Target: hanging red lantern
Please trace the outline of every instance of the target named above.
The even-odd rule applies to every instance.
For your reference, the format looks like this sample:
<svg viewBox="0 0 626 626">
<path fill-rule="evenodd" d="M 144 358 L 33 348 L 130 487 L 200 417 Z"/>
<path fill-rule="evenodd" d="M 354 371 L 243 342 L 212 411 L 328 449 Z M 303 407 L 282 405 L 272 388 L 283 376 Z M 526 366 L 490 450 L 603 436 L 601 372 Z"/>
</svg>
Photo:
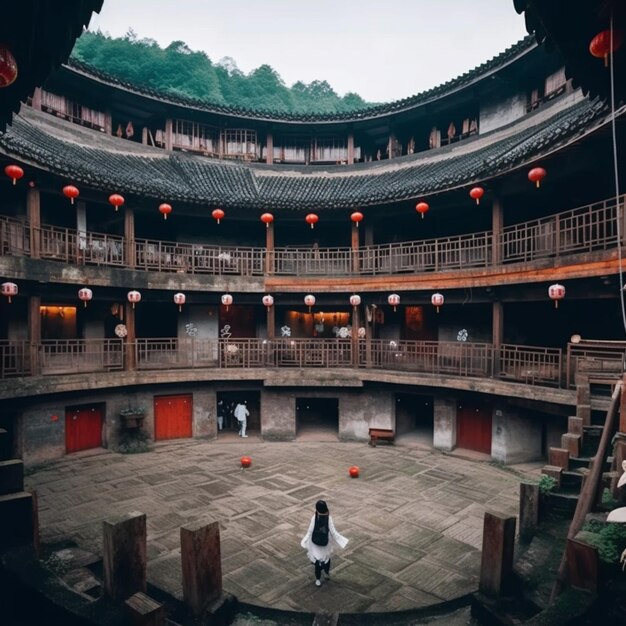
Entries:
<svg viewBox="0 0 626 626">
<path fill-rule="evenodd" d="M 220 224 L 220 220 L 224 218 L 225 214 L 225 213 L 222 209 L 218 208 L 217 208 L 212 211 L 212 217 L 216 220 L 218 225 Z"/>
<path fill-rule="evenodd" d="M 485 192 L 483 188 L 479 186 L 472 188 L 469 193 L 469 194 L 471 198 L 476 200 L 476 204 L 479 205 L 480 201 L 480 200 L 484 195 Z"/>
<path fill-rule="evenodd" d="M 167 203 L 163 203 L 158 207 L 159 212 L 163 215 L 165 221 L 167 217 L 172 211 L 173 210 L 171 205 Z"/>
<path fill-rule="evenodd" d="M 394 312 L 396 311 L 396 307 L 400 304 L 400 296 L 397 294 L 390 294 L 388 297 L 388 301 L 389 305 L 393 306 L 394 310 Z"/>
<path fill-rule="evenodd" d="M 182 309 L 182 305 L 184 305 L 186 301 L 186 297 L 184 293 L 178 293 L 174 294 L 173 299 L 175 304 L 177 304 L 179 308 L 179 313 Z"/>
<path fill-rule="evenodd" d="M 444 296 L 440 293 L 436 293 L 431 296 L 431 301 L 432 305 L 436 307 L 436 310 L 438 314 L 439 312 L 439 307 L 443 306 L 445 300 Z"/>
<path fill-rule="evenodd" d="M 271 224 L 274 220 L 274 216 L 270 213 L 263 213 L 260 218 L 263 223 L 265 223 L 266 227 L 268 229 L 270 222 Z"/>
<path fill-rule="evenodd" d="M 354 308 L 358 307 L 361 303 L 361 298 L 360 296 L 355 294 L 355 295 L 350 296 L 350 303 Z"/>
<path fill-rule="evenodd" d="M 242 468 L 249 468 L 251 465 L 252 461 L 251 457 L 247 456 L 243 456 L 242 458 L 241 456 L 240 463 Z"/>
<path fill-rule="evenodd" d="M 425 214 L 427 213 L 430 207 L 429 207 L 428 203 L 422 201 L 417 204 L 415 208 L 417 212 L 421 214 L 421 218 L 423 219 Z"/>
<path fill-rule="evenodd" d="M 605 67 L 608 67 L 608 60 L 609 54 L 618 50 L 621 46 L 623 42 L 623 34 L 620 30 L 614 29 L 613 32 L 613 41 L 611 47 L 611 30 L 606 30 L 602 31 L 595 36 L 591 41 L 589 45 L 589 51 L 591 55 L 597 58 L 603 58 L 604 60 Z"/>
<path fill-rule="evenodd" d="M 14 164 L 10 164 L 5 167 L 4 171 L 7 176 L 12 179 L 14 186 L 17 180 L 22 178 L 24 174 L 24 170 L 20 167 Z"/>
<path fill-rule="evenodd" d="M 531 182 L 535 182 L 538 189 L 542 180 L 546 177 L 547 173 L 545 169 L 541 167 L 537 167 L 532 169 L 528 172 L 528 178 Z"/>
<path fill-rule="evenodd" d="M 359 471 L 360 471 L 358 466 L 351 466 L 349 469 L 349 476 L 352 478 L 358 478 L 359 476 Z"/>
<path fill-rule="evenodd" d="M 312 230 L 313 229 L 315 224 L 319 221 L 319 216 L 313 213 L 309 213 L 305 218 L 306 223 L 310 225 Z"/>
<path fill-rule="evenodd" d="M 0 88 L 4 88 L 10 86 L 17 79 L 18 73 L 18 68 L 16 60 L 12 53 L 7 47 L 2 45 L 0 48 Z"/>
<path fill-rule="evenodd" d="M 63 188 L 63 193 L 66 197 L 70 199 L 72 205 L 74 204 L 74 200 L 78 197 L 80 192 L 78 188 L 72 185 L 68 185 Z"/>
<path fill-rule="evenodd" d="M 262 299 L 263 305 L 268 309 L 272 307 L 274 303 L 274 298 L 270 295 L 264 295 Z"/>
<path fill-rule="evenodd" d="M 312 307 L 315 305 L 316 299 L 313 295 L 309 294 L 304 297 L 304 302 L 306 306 L 308 306 L 310 312 Z"/>
<path fill-rule="evenodd" d="M 118 211 L 119 207 L 123 205 L 125 201 L 124 197 L 119 194 L 113 194 L 111 195 L 110 195 L 108 200 L 110 204 L 111 204 L 115 207 L 115 211 Z"/>
<path fill-rule="evenodd" d="M 18 294 L 18 288 L 17 284 L 10 282 L 6 282 L 1 285 L 1 291 L 2 295 L 8 297 L 8 302 L 11 303 L 11 298 Z"/>
<path fill-rule="evenodd" d="M 548 290 L 548 294 L 550 298 L 555 302 L 555 308 L 558 308 L 558 301 L 564 298 L 566 293 L 566 288 L 562 285 L 557 283 L 550 286 Z"/>
<path fill-rule="evenodd" d="M 364 219 L 364 215 L 360 212 L 356 211 L 351 214 L 351 219 L 353 223 L 355 223 L 358 228 L 360 222 Z"/>
<path fill-rule="evenodd" d="M 142 297 L 140 292 L 135 290 L 133 290 L 128 292 L 127 297 L 128 300 L 132 305 L 133 310 L 135 308 L 135 304 L 140 302 Z"/>
<path fill-rule="evenodd" d="M 225 294 L 221 296 L 221 301 L 222 305 L 226 306 L 226 310 L 228 311 L 229 310 L 229 306 L 233 303 L 233 299 L 232 295 L 228 294 Z"/>
<path fill-rule="evenodd" d="M 92 290 L 88 288 L 81 288 L 78 292 L 78 296 L 80 300 L 84 302 L 84 307 L 86 307 L 88 302 L 92 300 L 93 294 Z"/>
</svg>

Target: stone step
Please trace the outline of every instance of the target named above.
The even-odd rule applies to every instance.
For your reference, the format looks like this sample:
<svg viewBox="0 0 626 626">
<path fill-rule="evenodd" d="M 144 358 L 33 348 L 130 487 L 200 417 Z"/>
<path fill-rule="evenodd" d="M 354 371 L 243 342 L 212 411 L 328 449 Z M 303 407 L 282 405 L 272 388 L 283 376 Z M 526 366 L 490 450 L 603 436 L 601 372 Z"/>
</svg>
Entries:
<svg viewBox="0 0 626 626">
<path fill-rule="evenodd" d="M 548 498 L 552 511 L 569 515 L 571 516 L 575 511 L 579 499 L 579 495 L 574 493 L 568 493 L 552 492 L 548 494 Z"/>
<path fill-rule="evenodd" d="M 583 481 L 585 474 L 580 468 L 572 470 L 563 471 L 561 477 L 561 483 L 563 487 L 567 489 L 576 488 L 580 491 Z"/>
</svg>

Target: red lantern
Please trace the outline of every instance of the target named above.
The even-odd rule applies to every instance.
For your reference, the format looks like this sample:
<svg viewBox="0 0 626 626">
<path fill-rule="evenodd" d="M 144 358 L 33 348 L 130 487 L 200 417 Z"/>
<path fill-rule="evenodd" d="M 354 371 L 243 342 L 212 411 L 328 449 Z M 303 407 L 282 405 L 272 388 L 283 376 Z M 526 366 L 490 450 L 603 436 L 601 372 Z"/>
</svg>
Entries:
<svg viewBox="0 0 626 626">
<path fill-rule="evenodd" d="M 109 198 L 108 200 L 110 204 L 111 204 L 115 207 L 115 211 L 118 211 L 119 207 L 123 205 L 125 201 L 124 197 L 118 194 L 112 194 Z"/>
<path fill-rule="evenodd" d="M 538 189 L 542 180 L 546 177 L 547 173 L 545 169 L 540 167 L 532 168 L 528 173 L 528 178 L 531 182 L 535 182 Z"/>
<path fill-rule="evenodd" d="M 274 222 L 274 216 L 270 213 L 265 213 L 261 215 L 261 221 L 266 224 L 266 228 L 268 228 L 270 223 Z"/>
<path fill-rule="evenodd" d="M 550 298 L 555 302 L 555 308 L 558 308 L 558 301 L 564 298 L 566 293 L 566 288 L 562 285 L 557 283 L 550 286 L 548 290 L 548 294 Z"/>
<path fill-rule="evenodd" d="M 388 297 L 388 304 L 394 307 L 394 312 L 396 311 L 396 307 L 400 304 L 400 296 L 397 294 L 390 294 Z"/>
<path fill-rule="evenodd" d="M 421 201 L 423 202 L 419 202 L 416 206 L 416 211 L 421 214 L 421 218 L 423 219 L 425 214 L 427 213 L 430 207 L 429 207 L 428 203 Z"/>
<path fill-rule="evenodd" d="M 225 294 L 221 296 L 221 301 L 222 305 L 226 306 L 226 310 L 228 311 L 229 310 L 229 306 L 233 303 L 233 299 L 232 295 L 228 294 Z"/>
<path fill-rule="evenodd" d="M 358 466 L 351 466 L 349 469 L 349 476 L 352 478 L 358 478 L 359 476 L 359 471 L 360 471 Z"/>
<path fill-rule="evenodd" d="M 436 293 L 431 296 L 431 301 L 432 305 L 436 307 L 437 313 L 439 313 L 439 307 L 443 306 L 444 302 L 444 296 L 440 293 Z"/>
<path fill-rule="evenodd" d="M 610 53 L 618 50 L 621 46 L 623 42 L 623 35 L 621 31 L 613 29 L 613 44 L 611 48 L 611 30 L 600 31 L 591 41 L 589 45 L 589 51 L 593 57 L 604 58 L 605 66 L 606 68 L 608 65 L 608 57 Z"/>
<path fill-rule="evenodd" d="M 262 299 L 263 305 L 268 309 L 272 307 L 274 303 L 274 298 L 270 295 L 264 295 Z"/>
<path fill-rule="evenodd" d="M 479 205 L 480 201 L 480 200 L 484 195 L 484 189 L 481 187 L 477 186 L 477 187 L 472 188 L 469 193 L 470 197 L 476 200 L 476 204 Z"/>
<path fill-rule="evenodd" d="M 220 220 L 224 218 L 225 214 L 225 213 L 222 209 L 218 208 L 212 211 L 212 217 L 216 220 L 218 225 L 220 224 Z"/>
<path fill-rule="evenodd" d="M 184 305 L 186 301 L 186 297 L 184 293 L 175 293 L 173 297 L 174 303 L 178 305 L 179 309 L 179 313 L 182 309 L 182 305 Z"/>
<path fill-rule="evenodd" d="M 315 305 L 316 299 L 316 297 L 310 294 L 305 296 L 304 301 L 305 305 L 308 306 L 310 312 L 312 307 Z"/>
<path fill-rule="evenodd" d="M 357 211 L 351 214 L 351 219 L 353 223 L 355 223 L 357 227 L 359 226 L 359 222 L 361 222 L 362 221 L 364 217 L 362 213 Z"/>
<path fill-rule="evenodd" d="M 252 461 L 251 457 L 247 456 L 243 456 L 240 460 L 241 466 L 243 468 L 249 468 L 251 465 Z"/>
<path fill-rule="evenodd" d="M 133 310 L 135 308 L 135 304 L 140 302 L 141 298 L 141 293 L 135 290 L 128 292 L 127 297 L 128 300 L 131 304 L 132 302 L 132 306 Z"/>
<path fill-rule="evenodd" d="M 306 223 L 310 225 L 312 230 L 313 229 L 315 224 L 319 221 L 319 216 L 313 213 L 311 213 L 307 215 L 305 219 Z"/>
<path fill-rule="evenodd" d="M 361 298 L 360 296 L 355 294 L 350 297 L 350 303 L 354 308 L 358 307 L 361 303 Z"/>
<path fill-rule="evenodd" d="M 24 172 L 22 168 L 14 164 L 10 164 L 12 165 L 7 165 L 4 169 L 5 174 L 12 179 L 14 186 L 17 180 L 23 178 Z"/>
<path fill-rule="evenodd" d="M 83 288 L 78 291 L 78 296 L 80 300 L 84 302 L 84 306 L 86 307 L 88 302 L 92 300 L 93 294 L 92 290 L 88 288 Z"/>
<path fill-rule="evenodd" d="M 8 302 L 11 303 L 11 297 L 18 295 L 18 286 L 14 283 L 10 282 L 6 282 L 1 285 L 1 291 L 2 295 L 8 297 Z"/>
<path fill-rule="evenodd" d="M 18 73 L 18 69 L 16 61 L 10 50 L 4 46 L 0 46 L 0 88 L 8 87 L 10 85 L 17 79 Z"/>
<path fill-rule="evenodd" d="M 164 216 L 164 220 L 166 220 L 168 215 L 172 212 L 172 207 L 171 205 L 166 203 L 162 203 L 159 207 L 159 212 Z"/>
<path fill-rule="evenodd" d="M 68 185 L 63 188 L 63 194 L 70 199 L 72 205 L 74 204 L 74 200 L 78 197 L 80 192 L 78 188 L 72 185 Z"/>
</svg>

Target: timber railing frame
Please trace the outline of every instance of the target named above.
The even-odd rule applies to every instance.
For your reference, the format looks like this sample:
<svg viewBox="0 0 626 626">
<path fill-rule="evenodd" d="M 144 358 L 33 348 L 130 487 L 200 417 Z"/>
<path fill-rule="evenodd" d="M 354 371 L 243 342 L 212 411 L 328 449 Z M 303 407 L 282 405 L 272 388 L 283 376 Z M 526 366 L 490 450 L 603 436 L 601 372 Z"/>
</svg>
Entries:
<svg viewBox="0 0 626 626">
<path fill-rule="evenodd" d="M 405 273 L 449 271 L 531 261 L 570 254 L 608 250 L 618 246 L 618 221 L 626 196 L 620 196 L 619 206 L 615 197 L 546 217 L 504 227 L 496 242 L 492 231 L 487 231 L 418 241 L 362 246 L 356 252 L 349 247 L 322 248 L 312 247 L 276 247 L 271 253 L 271 267 L 266 267 L 267 250 L 263 247 L 221 246 L 207 244 L 172 242 L 144 239 L 127 240 L 122 236 L 75 230 L 47 225 L 42 226 L 32 233 L 28 223 L 19 219 L 0 216 L 0 256 L 31 256 L 31 238 L 37 240 L 39 258 L 77 264 L 135 268 L 147 271 L 218 275 L 263 276 L 267 272 L 273 275 L 300 276 L 392 275 Z"/>
</svg>

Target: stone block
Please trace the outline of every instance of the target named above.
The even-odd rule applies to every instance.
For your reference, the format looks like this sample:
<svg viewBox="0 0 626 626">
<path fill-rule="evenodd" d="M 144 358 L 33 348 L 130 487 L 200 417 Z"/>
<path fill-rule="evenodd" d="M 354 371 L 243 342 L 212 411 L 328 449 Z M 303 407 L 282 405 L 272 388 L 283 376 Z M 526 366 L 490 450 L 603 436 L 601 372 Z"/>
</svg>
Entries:
<svg viewBox="0 0 626 626">
<path fill-rule="evenodd" d="M 561 440 L 561 448 L 567 450 L 570 458 L 579 458 L 580 456 L 582 437 L 581 435 L 567 433 L 562 435 Z"/>
<path fill-rule="evenodd" d="M 563 468 L 561 467 L 550 465 L 545 465 L 541 471 L 543 475 L 551 476 L 553 478 L 557 481 L 556 485 L 556 489 L 559 489 L 561 485 Z"/>
<path fill-rule="evenodd" d="M 0 495 L 3 495 L 11 493 L 22 492 L 24 489 L 23 479 L 24 473 L 22 460 L 14 459 L 8 460 L 0 461 Z"/>
<path fill-rule="evenodd" d="M 520 537 L 526 541 L 530 540 L 536 531 L 538 526 L 539 518 L 539 486 L 535 483 L 522 482 L 520 485 L 520 509 L 519 513 L 520 527 Z"/>
<path fill-rule="evenodd" d="M 513 560 L 515 537 L 516 518 L 503 516 L 486 512 L 484 518 L 482 552 L 479 587 L 479 591 L 488 596 L 500 596 L 510 592 L 513 581 Z"/>
<path fill-rule="evenodd" d="M 25 492 L 20 492 L 4 495 L 0 495 L 0 552 L 6 549 L 17 546 L 31 544 L 33 541 L 33 501 L 32 494 Z"/>
<path fill-rule="evenodd" d="M 565 470 L 569 470 L 569 450 L 562 448 L 549 447 L 548 464 L 554 466 L 560 467 Z"/>
<path fill-rule="evenodd" d="M 572 434 L 581 435 L 583 434 L 583 422 L 582 418 L 575 416 L 568 416 L 568 433 Z"/>
<path fill-rule="evenodd" d="M 157 602 L 142 592 L 138 592 L 130 597 L 125 602 L 132 626 L 165 626 L 166 622 L 166 614 L 164 605 Z"/>
</svg>

